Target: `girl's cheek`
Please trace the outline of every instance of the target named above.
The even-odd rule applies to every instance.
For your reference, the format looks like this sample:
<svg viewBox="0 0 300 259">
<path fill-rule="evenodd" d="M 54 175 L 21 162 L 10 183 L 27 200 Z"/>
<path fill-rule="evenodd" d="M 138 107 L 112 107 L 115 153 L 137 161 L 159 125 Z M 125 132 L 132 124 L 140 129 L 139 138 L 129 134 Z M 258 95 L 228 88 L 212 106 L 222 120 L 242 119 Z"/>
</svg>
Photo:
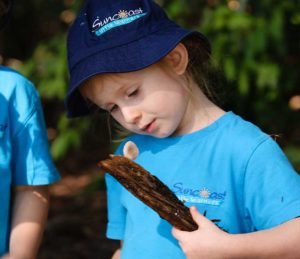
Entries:
<svg viewBox="0 0 300 259">
<path fill-rule="evenodd" d="M 119 116 L 114 115 L 110 115 L 114 118 L 113 119 L 120 123 L 120 119 Z"/>
<path fill-rule="evenodd" d="M 122 115 L 118 113 L 119 114 L 111 115 L 114 119 L 115 120 L 124 127 L 125 127 L 125 124 L 123 118 L 122 120 Z"/>
</svg>

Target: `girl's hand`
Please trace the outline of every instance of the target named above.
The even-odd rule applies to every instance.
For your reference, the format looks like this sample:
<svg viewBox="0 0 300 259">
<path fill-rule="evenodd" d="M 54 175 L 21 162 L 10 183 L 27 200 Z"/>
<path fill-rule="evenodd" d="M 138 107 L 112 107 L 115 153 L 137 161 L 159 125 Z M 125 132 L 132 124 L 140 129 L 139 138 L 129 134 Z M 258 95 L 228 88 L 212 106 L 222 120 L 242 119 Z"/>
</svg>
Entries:
<svg viewBox="0 0 300 259">
<path fill-rule="evenodd" d="M 190 210 L 192 216 L 194 220 L 198 225 L 198 229 L 192 232 L 183 231 L 173 228 L 172 233 L 174 237 L 178 240 L 181 247 L 183 251 L 188 259 L 200 259 L 202 258 L 207 259 L 224 258 L 228 258 L 226 253 L 228 240 L 230 235 L 225 232 L 221 230 L 212 222 L 202 215 L 197 211 L 196 207 L 191 207 Z"/>
</svg>

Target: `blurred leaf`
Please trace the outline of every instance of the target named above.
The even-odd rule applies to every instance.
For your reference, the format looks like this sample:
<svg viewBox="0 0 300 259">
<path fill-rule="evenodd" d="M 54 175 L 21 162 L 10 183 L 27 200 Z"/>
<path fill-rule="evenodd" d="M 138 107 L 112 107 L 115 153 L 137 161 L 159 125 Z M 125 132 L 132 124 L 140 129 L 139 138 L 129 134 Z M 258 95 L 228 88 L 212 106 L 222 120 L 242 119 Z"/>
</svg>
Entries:
<svg viewBox="0 0 300 259">
<path fill-rule="evenodd" d="M 271 38 L 277 42 L 281 41 L 282 37 L 283 29 L 283 14 L 281 9 L 279 8 L 273 11 L 270 23 L 269 24 L 269 29 Z"/>
<path fill-rule="evenodd" d="M 225 74 L 227 79 L 230 80 L 234 80 L 236 76 L 236 70 L 234 62 L 232 58 L 227 58 L 225 59 L 224 68 Z"/>
<path fill-rule="evenodd" d="M 57 160 L 63 157 L 70 148 L 78 148 L 80 143 L 80 136 L 78 132 L 74 129 L 69 129 L 69 130 L 58 136 L 55 140 L 51 146 L 51 153 L 54 159 Z"/>
<path fill-rule="evenodd" d="M 300 12 L 296 13 L 292 16 L 290 20 L 292 24 L 296 25 L 300 25 Z"/>
<path fill-rule="evenodd" d="M 284 152 L 285 150 L 285 153 L 295 167 L 298 173 L 300 174 L 300 147 L 298 146 L 290 145 L 286 147 L 285 146 Z"/>
<path fill-rule="evenodd" d="M 239 76 L 239 80 L 238 83 L 239 81 L 240 92 L 242 95 L 246 95 L 248 93 L 249 89 L 249 77 L 247 72 L 245 69 L 241 71 Z"/>
<path fill-rule="evenodd" d="M 247 30 L 251 28 L 252 24 L 252 22 L 251 17 L 248 16 L 244 14 L 240 13 L 233 13 L 231 17 L 228 20 L 228 27 L 229 29 L 234 31 L 237 30 Z"/>
<path fill-rule="evenodd" d="M 57 36 L 52 39 L 46 43 L 42 43 L 38 45 L 33 55 L 33 58 L 23 64 L 22 72 L 34 82 L 36 82 L 37 87 L 42 97 L 49 98 L 57 98 L 62 100 L 65 97 L 67 85 L 67 79 L 66 50 L 64 40 L 61 36 Z"/>
<path fill-rule="evenodd" d="M 257 85 L 261 88 L 267 86 L 273 87 L 273 88 L 277 86 L 278 80 L 280 73 L 280 72 L 279 68 L 277 64 L 269 63 L 259 63 L 257 67 L 257 76 L 258 76 L 257 81 Z"/>
</svg>

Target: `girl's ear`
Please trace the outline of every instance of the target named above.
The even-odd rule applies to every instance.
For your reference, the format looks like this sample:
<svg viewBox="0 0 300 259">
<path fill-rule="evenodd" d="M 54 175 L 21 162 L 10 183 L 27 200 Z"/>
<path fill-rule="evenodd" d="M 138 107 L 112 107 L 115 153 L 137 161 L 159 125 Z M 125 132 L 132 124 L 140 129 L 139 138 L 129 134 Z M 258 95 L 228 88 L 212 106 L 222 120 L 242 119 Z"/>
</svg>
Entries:
<svg viewBox="0 0 300 259">
<path fill-rule="evenodd" d="M 164 61 L 174 70 L 176 74 L 181 75 L 185 73 L 188 65 L 189 56 L 188 58 L 188 52 L 184 44 L 180 43 L 179 43 L 169 54 L 164 57 Z"/>
</svg>

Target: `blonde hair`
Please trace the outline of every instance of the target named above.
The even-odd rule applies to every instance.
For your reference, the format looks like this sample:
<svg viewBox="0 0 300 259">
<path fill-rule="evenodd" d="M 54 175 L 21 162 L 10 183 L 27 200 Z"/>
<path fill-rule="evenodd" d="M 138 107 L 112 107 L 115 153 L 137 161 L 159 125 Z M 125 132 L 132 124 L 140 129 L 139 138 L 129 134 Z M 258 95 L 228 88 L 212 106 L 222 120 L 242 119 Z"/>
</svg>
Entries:
<svg viewBox="0 0 300 259">
<path fill-rule="evenodd" d="M 204 42 L 195 35 L 190 35 L 183 39 L 181 43 L 183 43 L 187 49 L 188 53 L 189 59 L 187 70 L 190 80 L 194 80 L 194 81 L 200 88 L 203 93 L 214 103 L 221 106 L 221 101 L 218 93 L 220 85 L 218 81 L 219 81 L 220 72 L 216 65 L 213 61 L 211 55 L 204 46 Z"/>
</svg>

